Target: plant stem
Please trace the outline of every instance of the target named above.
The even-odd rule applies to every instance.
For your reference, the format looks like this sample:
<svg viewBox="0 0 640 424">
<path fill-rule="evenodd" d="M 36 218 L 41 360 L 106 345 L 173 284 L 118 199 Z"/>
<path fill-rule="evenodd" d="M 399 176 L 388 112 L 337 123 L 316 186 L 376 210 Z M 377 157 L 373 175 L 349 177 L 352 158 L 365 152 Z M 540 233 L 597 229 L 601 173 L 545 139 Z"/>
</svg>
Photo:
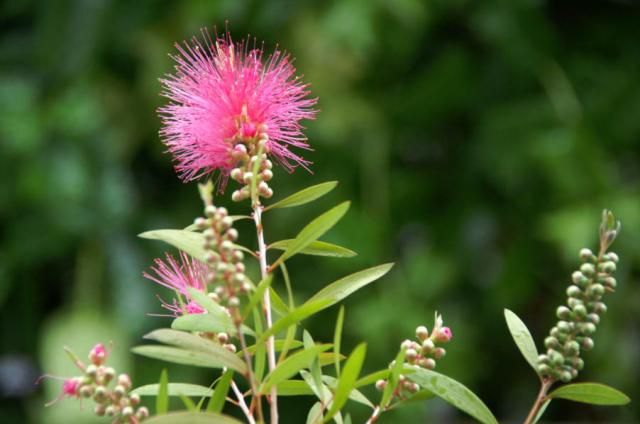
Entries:
<svg viewBox="0 0 640 424">
<path fill-rule="evenodd" d="M 264 422 L 262 407 L 258 385 L 252 370 L 252 364 L 251 357 L 249 353 L 241 326 L 241 321 L 238 321 L 237 326 L 237 332 L 243 354 L 247 368 L 247 373 L 246 377 L 249 382 L 253 394 L 258 420 L 260 423 Z M 254 420 L 252 414 L 248 409 L 249 415 L 251 417 L 250 421 Z M 234 382 L 231 383 L 235 386 Z"/>
<path fill-rule="evenodd" d="M 544 404 L 547 400 L 547 393 L 555 381 L 551 379 L 543 379 L 538 395 L 524 423 L 525 424 L 533 424 L 540 410 Z"/>
<path fill-rule="evenodd" d="M 371 416 L 366 422 L 366 424 L 374 424 L 377 420 L 381 413 L 382 412 L 380 407 L 379 405 L 375 407 Z"/>
<path fill-rule="evenodd" d="M 264 239 L 264 234 L 261 216 L 263 207 L 260 203 L 255 202 L 253 206 L 253 216 L 257 232 L 258 246 L 258 256 L 260 267 L 262 280 L 266 278 L 268 273 L 267 259 L 266 255 L 267 251 Z M 270 401 L 270 406 L 271 424 L 278 424 L 277 386 L 273 385 L 271 388 L 269 403 Z M 272 334 L 267 341 L 267 352 L 269 369 L 271 372 L 276 368 L 275 347 L 275 338 Z M 271 328 L 273 324 L 272 318 L 270 296 L 269 290 L 264 290 L 263 307 L 266 319 L 267 329 Z"/>
<path fill-rule="evenodd" d="M 244 413 L 247 419 L 249 424 L 255 424 L 255 421 L 248 407 L 247 406 L 243 395 L 238 388 L 236 384 L 232 380 L 231 385 L 231 386 L 238 400 L 238 404 Z"/>
</svg>

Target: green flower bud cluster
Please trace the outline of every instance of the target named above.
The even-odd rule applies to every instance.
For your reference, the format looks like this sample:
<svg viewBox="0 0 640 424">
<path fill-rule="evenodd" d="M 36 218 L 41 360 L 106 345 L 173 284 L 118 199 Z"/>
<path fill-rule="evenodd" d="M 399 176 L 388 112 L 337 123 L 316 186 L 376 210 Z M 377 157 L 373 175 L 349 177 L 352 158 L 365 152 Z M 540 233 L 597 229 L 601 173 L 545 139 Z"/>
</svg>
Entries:
<svg viewBox="0 0 640 424">
<path fill-rule="evenodd" d="M 224 207 L 216 207 L 210 204 L 205 207 L 206 218 L 199 217 L 194 221 L 197 229 L 201 230 L 204 238 L 203 247 L 205 251 L 205 261 L 209 270 L 206 279 L 208 284 L 216 285 L 214 292 L 209 293 L 209 297 L 217 303 L 224 303 L 230 311 L 237 310 L 240 304 L 239 295 L 247 293 L 252 290 L 252 284 L 245 274 L 244 253 L 234 243 L 238 237 L 238 231 L 233 227 L 233 219 Z"/>
<path fill-rule="evenodd" d="M 547 352 L 538 357 L 538 372 L 544 378 L 566 382 L 572 381 L 585 366 L 580 354 L 594 348 L 593 337 L 602 316 L 608 308 L 603 301 L 604 294 L 615 290 L 617 283 L 613 276 L 619 260 L 618 255 L 612 252 L 606 252 L 619 231 L 619 222 L 614 228 L 611 212 L 605 211 L 600 233 L 600 253 L 596 256 L 588 249 L 582 249 L 579 254 L 581 262 L 580 268 L 572 274 L 572 283 L 567 290 L 567 303 L 556 310 L 558 321 L 544 341 Z"/>
<path fill-rule="evenodd" d="M 442 347 L 437 345 L 449 342 L 452 337 L 451 330 L 447 327 L 443 327 L 442 317 L 436 313 L 434 327 L 431 334 L 424 325 L 416 327 L 416 340 L 411 340 L 407 339 L 403 341 L 400 348 L 404 351 L 404 359 L 406 364 L 432 370 L 436 367 L 436 360 L 443 358 L 446 354 L 446 350 Z M 394 391 L 394 396 L 400 399 L 404 399 L 417 392 L 420 388 L 417 384 L 406 379 L 404 375 L 400 375 L 398 379 L 398 385 Z M 379 380 L 375 383 L 378 390 L 384 390 L 389 381 L 385 380 Z M 394 366 L 393 362 L 390 366 Z"/>
<path fill-rule="evenodd" d="M 66 383 L 66 394 L 93 400 L 95 404 L 94 411 L 97 416 L 107 416 L 112 418 L 112 423 L 120 423 L 137 424 L 149 417 L 149 410 L 145 407 L 140 405 L 140 395 L 130 393 L 132 386 L 131 378 L 126 374 L 117 374 L 115 370 L 105 364 L 107 355 L 103 345 L 99 344 L 90 351 L 89 358 L 92 363 L 86 366 L 71 352 L 67 351 L 78 367 L 83 371 L 84 375 L 70 380 L 77 382 L 77 386 L 73 387 Z"/>
<path fill-rule="evenodd" d="M 267 156 L 269 152 L 268 140 L 269 140 L 268 134 L 263 130 L 257 134 L 257 142 L 241 143 L 236 144 L 232 151 L 232 158 L 240 165 L 230 171 L 229 177 L 244 186 L 232 193 L 232 201 L 239 202 L 251 198 L 253 181 L 255 180 L 256 195 L 260 197 L 268 198 L 272 197 L 273 192 L 268 183 L 272 178 L 273 174 L 272 169 L 273 165 Z"/>
</svg>

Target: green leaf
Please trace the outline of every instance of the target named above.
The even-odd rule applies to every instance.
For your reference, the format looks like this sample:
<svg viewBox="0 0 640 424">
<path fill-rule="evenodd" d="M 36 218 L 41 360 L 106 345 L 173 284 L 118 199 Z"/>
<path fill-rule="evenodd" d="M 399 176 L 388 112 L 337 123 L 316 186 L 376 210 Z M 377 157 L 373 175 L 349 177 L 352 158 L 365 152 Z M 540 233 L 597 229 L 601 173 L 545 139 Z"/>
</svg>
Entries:
<svg viewBox="0 0 640 424">
<path fill-rule="evenodd" d="M 256 344 L 256 351 L 254 355 L 255 360 L 254 367 L 254 374 L 257 381 L 261 381 L 264 375 L 266 363 L 266 345 L 263 341 Z M 263 317 L 261 312 L 258 308 L 254 308 L 253 313 L 254 325 L 258 334 L 261 334 L 263 330 Z"/>
<path fill-rule="evenodd" d="M 265 207 L 265 211 L 272 209 L 293 207 L 305 204 L 313 201 L 323 196 L 335 188 L 339 182 L 335 181 L 331 181 L 309 187 L 299 191 L 269 206 Z"/>
<path fill-rule="evenodd" d="M 341 306 L 338 315 L 334 332 L 334 350 L 333 348 L 334 356 L 334 364 L 336 372 L 336 376 L 340 378 L 340 371 L 341 373 L 340 364 L 340 360 L 341 340 L 344 318 L 344 306 Z"/>
<path fill-rule="evenodd" d="M 356 257 L 357 253 L 351 250 L 338 245 L 337 245 L 317 240 L 312 242 L 298 253 L 309 255 L 344 258 Z M 273 243 L 268 246 L 268 249 L 285 250 L 296 240 L 294 239 L 285 239 Z"/>
<path fill-rule="evenodd" d="M 271 286 L 269 289 L 271 301 L 271 305 L 274 311 L 278 313 L 279 315 L 284 316 L 290 313 L 289 308 L 275 290 Z"/>
<path fill-rule="evenodd" d="M 308 302 L 293 310 L 274 323 L 272 327 L 263 333 L 261 335 L 256 342 L 256 344 L 264 343 L 268 337 L 279 332 L 300 321 L 324 309 L 330 305 L 330 301 L 321 299 L 316 301 Z"/>
<path fill-rule="evenodd" d="M 166 369 L 163 369 L 161 373 L 160 378 L 157 397 L 156 398 L 156 415 L 166 414 L 168 411 L 169 398 L 168 379 L 168 374 Z"/>
<path fill-rule="evenodd" d="M 174 413 L 152 417 L 144 421 L 147 424 L 174 424 L 178 423 L 183 424 L 242 424 L 242 422 L 237 420 L 234 418 L 224 415 L 211 413 L 193 412 L 178 412 Z"/>
<path fill-rule="evenodd" d="M 349 399 L 367 406 L 373 410 L 374 406 L 364 394 L 355 388 L 351 390 L 349 395 Z M 336 387 L 337 387 L 338 379 L 327 375 L 323 375 L 322 380 L 327 384 L 335 391 Z"/>
<path fill-rule="evenodd" d="M 505 318 L 510 332 L 517 346 L 524 357 L 537 374 L 537 364 L 538 352 L 536 348 L 535 343 L 528 329 L 524 323 L 516 314 L 506 308 L 504 311 Z"/>
<path fill-rule="evenodd" d="M 133 347 L 132 352 L 140 355 L 173 363 L 208 368 L 221 368 L 226 365 L 221 363 L 209 354 L 204 352 L 186 350 L 178 348 L 166 346 L 148 345 Z"/>
<path fill-rule="evenodd" d="M 177 318 L 172 321 L 171 327 L 176 330 L 203 332 L 212 332 L 214 333 L 225 332 L 232 335 L 236 335 L 236 330 L 232 323 L 231 324 L 225 320 L 220 320 L 210 314 L 187 314 L 189 315 L 184 315 Z"/>
<path fill-rule="evenodd" d="M 349 208 L 350 202 L 347 201 L 342 203 L 319 216 L 312 221 L 300 231 L 294 240 L 274 263 L 271 267 L 276 268 L 280 263 L 301 251 L 314 241 L 323 235 L 341 219 Z"/>
<path fill-rule="evenodd" d="M 184 405 L 186 410 L 193 412 L 197 412 L 198 408 L 194 402 L 189 397 L 182 395 L 179 396 Z"/>
<path fill-rule="evenodd" d="M 542 405 L 538 411 L 533 421 L 533 424 L 537 423 L 541 418 L 545 412 L 547 408 L 551 402 L 551 399 L 547 399 Z"/>
<path fill-rule="evenodd" d="M 309 361 L 308 366 L 311 375 L 313 380 L 314 385 L 318 390 L 316 393 L 322 403 L 325 400 L 323 391 L 321 389 L 323 385 L 322 380 L 322 371 L 319 362 L 318 354 Z M 304 350 L 312 349 L 315 345 L 311 335 L 306 329 L 303 332 Z"/>
<path fill-rule="evenodd" d="M 434 398 L 435 396 L 431 390 L 423 389 L 411 395 L 407 398 L 402 399 L 394 403 L 389 409 L 396 409 L 405 405 L 413 403 L 420 402 Z"/>
<path fill-rule="evenodd" d="M 302 369 L 308 366 L 309 362 L 322 351 L 329 349 L 329 346 L 325 345 L 317 345 L 310 349 L 306 349 L 293 354 L 279 364 L 277 366 L 273 371 L 266 376 L 260 388 L 260 392 L 266 394 L 272 386 L 290 378 L 296 374 Z"/>
<path fill-rule="evenodd" d="M 182 395 L 186 396 L 209 397 L 215 392 L 213 390 L 207 387 L 199 385 L 186 383 L 168 383 L 168 396 L 178 396 Z M 160 384 L 151 384 L 147 385 L 141 386 L 131 391 L 140 396 L 158 396 L 160 389 Z"/>
<path fill-rule="evenodd" d="M 392 399 L 393 393 L 398 384 L 400 374 L 401 374 L 404 368 L 405 349 L 400 349 L 394 361 L 394 364 L 390 371 L 388 382 L 383 392 L 380 404 L 382 410 L 386 409 Z"/>
<path fill-rule="evenodd" d="M 630 398 L 620 391 L 604 384 L 594 383 L 577 383 L 562 386 L 552 392 L 547 397 L 551 399 L 564 399 L 579 402 L 597 405 L 624 405 L 630 403 Z"/>
<path fill-rule="evenodd" d="M 216 361 L 223 366 L 234 370 L 244 374 L 247 370 L 246 365 L 239 357 L 229 351 L 219 344 L 193 334 L 169 329 L 158 329 L 144 336 L 144 338 L 175 346 L 190 351 L 196 351 L 208 354 L 210 358 Z"/>
<path fill-rule="evenodd" d="M 311 297 L 307 302 L 322 300 L 327 300 L 330 302 L 329 306 L 337 303 L 359 289 L 383 276 L 393 267 L 393 263 L 388 263 L 363 270 L 347 276 L 328 285 Z"/>
<path fill-rule="evenodd" d="M 278 352 L 282 350 L 285 344 L 286 340 L 282 339 L 277 339 L 274 341 L 275 351 Z M 303 343 L 297 340 L 292 340 L 289 344 L 289 349 L 296 349 L 302 347 Z M 256 351 L 257 347 L 258 346 L 254 344 L 247 347 L 247 351 L 253 355 Z M 237 354 L 239 355 L 242 353 L 240 352 Z"/>
<path fill-rule="evenodd" d="M 163 241 L 187 253 L 200 261 L 205 262 L 204 236 L 200 233 L 191 231 L 171 229 L 164 229 L 149 231 L 139 234 L 139 237 L 147 239 Z"/>
<path fill-rule="evenodd" d="M 212 397 L 207 406 L 207 412 L 215 412 L 217 413 L 222 411 L 231 382 L 234 374 L 233 370 L 227 370 L 222 376 L 220 380 L 216 386 Z"/>
<path fill-rule="evenodd" d="M 457 381 L 449 377 L 430 370 L 420 368 L 416 368 L 414 373 L 408 375 L 407 377 L 424 388 L 429 390 L 455 407 L 471 416 L 484 424 L 497 424 L 498 422 L 486 405 L 469 389 Z"/>
<path fill-rule="evenodd" d="M 380 379 L 387 379 L 391 371 L 388 369 L 384 369 L 369 374 L 363 377 L 356 381 L 355 386 L 357 388 L 373 384 Z"/>
<path fill-rule="evenodd" d="M 342 374 L 338 381 L 334 396 L 333 403 L 330 409 L 325 416 L 324 422 L 328 422 L 344 405 L 349 397 L 351 392 L 354 387 L 360 373 L 366 354 L 366 344 L 362 343 L 356 347 L 346 361 Z"/>
<path fill-rule="evenodd" d="M 285 380 L 277 383 L 278 393 L 279 396 L 301 396 L 312 395 L 314 394 L 312 390 L 306 382 L 302 380 Z"/>
<path fill-rule="evenodd" d="M 314 424 L 321 423 L 323 418 L 322 414 L 323 406 L 321 402 L 316 402 L 309 411 L 308 414 L 306 421 L 306 424 Z"/>
</svg>

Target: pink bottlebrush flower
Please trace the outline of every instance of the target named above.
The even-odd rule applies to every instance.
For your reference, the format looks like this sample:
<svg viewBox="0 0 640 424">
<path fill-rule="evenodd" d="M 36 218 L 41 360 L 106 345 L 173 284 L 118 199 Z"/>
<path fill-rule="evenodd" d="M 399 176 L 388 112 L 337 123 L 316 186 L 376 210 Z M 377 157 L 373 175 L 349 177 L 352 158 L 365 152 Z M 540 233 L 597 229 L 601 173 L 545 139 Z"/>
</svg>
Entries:
<svg viewBox="0 0 640 424">
<path fill-rule="evenodd" d="M 155 259 L 155 265 L 150 268 L 155 275 L 144 272 L 144 277 L 178 293 L 178 299 L 173 299 L 173 303 L 168 303 L 161 300 L 163 307 L 171 312 L 175 316 L 190 314 L 204 313 L 206 311 L 191 299 L 187 288 L 191 287 L 206 293 L 206 276 L 208 269 L 206 265 L 199 261 L 191 258 L 185 252 L 180 252 L 180 263 L 171 254 L 167 253 L 164 260 L 160 259 Z M 182 297 L 187 299 L 186 305 Z"/>
<path fill-rule="evenodd" d="M 202 41 L 193 37 L 191 43 L 176 44 L 179 55 L 172 56 L 176 62 L 175 73 L 161 80 L 164 90 L 162 95 L 171 101 L 158 110 L 163 126 L 160 132 L 161 137 L 174 157 L 176 171 L 185 182 L 219 169 L 225 176 L 237 163 L 230 153 L 237 142 L 256 137 L 259 131 L 268 134 L 267 151 L 290 172 L 298 165 L 307 168 L 310 163 L 292 151 L 290 147 L 309 149 L 300 121 L 304 119 L 313 119 L 317 111 L 313 108 L 317 100 L 308 98 L 308 86 L 297 77 L 290 56 L 277 49 L 263 62 L 263 49 L 251 48 L 243 41 L 234 43 L 230 35 L 213 40 L 204 29 Z"/>
</svg>

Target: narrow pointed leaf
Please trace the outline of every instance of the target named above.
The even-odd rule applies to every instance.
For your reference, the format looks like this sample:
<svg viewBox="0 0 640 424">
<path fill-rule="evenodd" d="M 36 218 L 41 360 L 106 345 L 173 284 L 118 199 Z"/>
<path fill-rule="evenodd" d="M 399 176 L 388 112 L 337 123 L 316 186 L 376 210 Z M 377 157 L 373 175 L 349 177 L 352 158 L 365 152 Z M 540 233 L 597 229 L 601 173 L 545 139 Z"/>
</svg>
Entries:
<svg viewBox="0 0 640 424">
<path fill-rule="evenodd" d="M 201 261 L 205 262 L 205 251 L 203 247 L 204 243 L 204 236 L 200 233 L 192 231 L 169 229 L 162 229 L 149 231 L 139 234 L 139 237 L 147 239 L 163 241 L 187 253 L 193 257 Z"/>
<path fill-rule="evenodd" d="M 342 203 L 319 216 L 312 221 L 300 231 L 294 240 L 283 253 L 275 262 L 272 267 L 277 267 L 280 263 L 301 251 L 314 241 L 315 241 L 327 232 L 331 228 L 342 218 L 349 208 L 350 202 L 347 201 Z"/>
<path fill-rule="evenodd" d="M 299 191 L 269 206 L 265 207 L 265 211 L 272 209 L 292 207 L 299 206 L 313 201 L 323 196 L 335 188 L 339 182 L 335 181 L 331 181 L 309 187 Z"/>
<path fill-rule="evenodd" d="M 305 381 L 301 380 L 285 380 L 277 383 L 278 393 L 279 396 L 303 396 L 312 395 L 315 393 L 313 391 Z"/>
<path fill-rule="evenodd" d="M 336 372 L 337 377 L 340 377 L 340 371 L 341 373 L 340 364 L 340 359 L 341 341 L 342 331 L 344 319 L 344 306 L 341 306 L 338 315 L 334 332 L 334 364 Z"/>
<path fill-rule="evenodd" d="M 620 391 L 604 384 L 594 383 L 578 383 L 561 386 L 547 396 L 552 399 L 564 399 L 579 402 L 597 405 L 624 405 L 630 402 L 630 398 Z"/>
<path fill-rule="evenodd" d="M 190 351 L 196 351 L 205 353 L 225 367 L 232 369 L 241 373 L 246 373 L 246 364 L 237 356 L 229 351 L 219 344 L 195 335 L 181 331 L 169 329 L 158 329 L 144 336 L 145 338 L 171 345 Z"/>
<path fill-rule="evenodd" d="M 168 410 L 169 401 L 168 388 L 168 374 L 166 369 L 163 369 L 160 376 L 159 386 L 155 404 L 156 408 L 156 415 L 166 414 Z"/>
<path fill-rule="evenodd" d="M 325 416 L 325 422 L 328 422 L 344 405 L 349 397 L 351 392 L 354 387 L 360 373 L 366 354 L 366 344 L 362 343 L 356 347 L 346 361 L 342 374 L 338 381 L 334 395 L 333 404 Z"/>
<path fill-rule="evenodd" d="M 533 421 L 533 424 L 537 423 L 540 419 L 541 419 L 550 403 L 551 403 L 552 399 L 547 399 L 543 404 L 539 410 L 536 416 Z"/>
<path fill-rule="evenodd" d="M 274 289 L 271 286 L 269 289 L 271 300 L 271 305 L 274 311 L 278 313 L 279 315 L 283 316 L 289 313 L 289 308 L 286 304 Z"/>
<path fill-rule="evenodd" d="M 272 386 L 288 379 L 298 373 L 301 369 L 306 368 L 311 360 L 319 353 L 328 349 L 328 346 L 318 345 L 310 349 L 306 349 L 291 355 L 277 366 L 274 370 L 265 377 L 260 389 L 261 393 L 267 393 Z"/>
<path fill-rule="evenodd" d="M 144 421 L 147 424 L 174 424 L 178 423 L 183 424 L 242 424 L 242 422 L 226 415 L 202 412 L 177 412 L 164 415 L 156 416 L 150 418 Z"/>
<path fill-rule="evenodd" d="M 360 271 L 345 277 L 330 284 L 322 289 L 310 298 L 309 301 L 326 300 L 330 301 L 330 305 L 337 303 L 361 288 L 375 281 L 385 275 L 393 266 L 392 262 Z"/>
<path fill-rule="evenodd" d="M 168 383 L 168 396 L 178 396 L 182 395 L 186 396 L 205 397 L 210 397 L 214 392 L 213 390 L 207 387 L 199 385 L 186 383 Z M 141 386 L 131 391 L 140 396 L 158 396 L 160 389 L 160 384 L 151 384 L 147 385 Z"/>
<path fill-rule="evenodd" d="M 316 424 L 321 423 L 323 422 L 322 409 L 322 403 L 320 402 L 316 402 L 309 411 L 306 421 L 306 424 Z"/>
<path fill-rule="evenodd" d="M 282 339 L 276 339 L 274 343 L 275 349 L 276 352 L 280 352 L 283 348 L 285 344 L 286 340 Z M 303 343 L 297 340 L 292 340 L 289 344 L 289 349 L 297 349 L 303 346 Z M 248 352 L 253 355 L 256 351 L 257 345 L 254 344 L 247 347 Z M 237 355 L 241 355 L 240 351 Z"/>
<path fill-rule="evenodd" d="M 207 412 L 213 412 L 217 413 L 222 411 L 231 382 L 234 373 L 233 370 L 227 370 L 222 376 L 220 380 L 216 386 L 212 397 L 207 406 Z"/>
<path fill-rule="evenodd" d="M 256 344 L 264 343 L 265 340 L 270 336 L 288 328 L 290 326 L 330 306 L 330 301 L 326 299 L 321 299 L 319 300 L 306 302 L 299 307 L 293 310 L 274 323 L 272 327 L 263 333 L 256 342 Z"/>
<path fill-rule="evenodd" d="M 188 397 L 183 395 L 179 395 L 180 399 L 181 399 L 186 410 L 192 412 L 197 412 L 198 410 L 196 404 Z"/>
<path fill-rule="evenodd" d="M 314 386 L 318 389 L 316 393 L 322 403 L 325 401 L 324 394 L 321 389 L 323 385 L 322 380 L 322 371 L 319 362 L 318 354 L 314 357 L 312 357 L 308 364 L 308 367 L 313 380 Z M 315 344 L 310 334 L 306 329 L 303 332 L 304 350 L 312 349 L 315 345 Z"/>
<path fill-rule="evenodd" d="M 374 407 L 373 403 L 361 392 L 355 388 L 351 390 L 349 395 L 349 399 L 367 406 L 373 409 Z M 335 377 L 324 375 L 323 374 L 322 379 L 331 389 L 335 391 L 338 381 Z"/>
<path fill-rule="evenodd" d="M 312 242 L 306 247 L 299 252 L 301 254 L 317 256 L 321 256 L 343 258 L 348 258 L 357 256 L 357 253 L 351 250 L 338 245 L 322 241 L 317 240 Z M 269 245 L 267 249 L 285 250 L 296 240 L 294 239 L 288 239 L 275 242 Z"/>
<path fill-rule="evenodd" d="M 398 384 L 400 374 L 401 374 L 404 368 L 405 349 L 400 349 L 394 361 L 394 364 L 390 371 L 388 382 L 384 388 L 380 404 L 382 410 L 386 409 L 391 401 L 393 396 L 394 391 Z"/>
<path fill-rule="evenodd" d="M 408 375 L 407 377 L 422 387 L 432 392 L 455 407 L 471 416 L 482 423 L 487 424 L 497 424 L 498 422 L 486 405 L 468 388 L 457 381 L 445 375 L 427 369 L 417 368 L 414 373 Z"/>
<path fill-rule="evenodd" d="M 538 352 L 533 339 L 528 329 L 524 323 L 516 314 L 506 308 L 504 311 L 505 318 L 510 332 L 517 346 L 524 357 L 537 374 L 537 364 Z"/>
<path fill-rule="evenodd" d="M 147 345 L 133 347 L 131 352 L 144 356 L 173 363 L 208 368 L 221 368 L 227 366 L 215 358 L 212 358 L 210 354 L 203 352 L 186 350 L 169 346 Z"/>
</svg>

